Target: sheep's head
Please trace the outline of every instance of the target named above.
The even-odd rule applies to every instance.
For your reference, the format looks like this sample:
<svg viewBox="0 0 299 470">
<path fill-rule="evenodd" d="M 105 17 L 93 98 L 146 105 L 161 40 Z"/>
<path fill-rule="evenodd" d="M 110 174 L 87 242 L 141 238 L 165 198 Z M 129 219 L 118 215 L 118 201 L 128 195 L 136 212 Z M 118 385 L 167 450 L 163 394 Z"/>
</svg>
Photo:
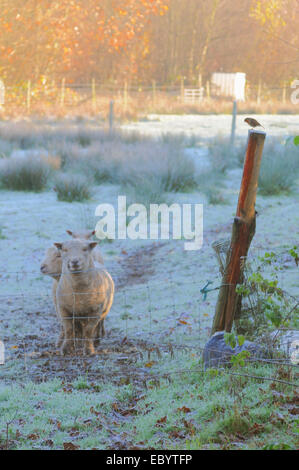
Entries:
<svg viewBox="0 0 299 470">
<path fill-rule="evenodd" d="M 45 257 L 42 263 L 41 264 L 40 269 L 41 273 L 47 275 L 56 279 L 60 277 L 62 269 L 62 260 L 60 251 L 55 247 L 51 247 L 47 249 Z"/>
<path fill-rule="evenodd" d="M 66 231 L 72 238 L 77 239 L 87 240 L 92 238 L 95 234 L 95 230 L 91 231 L 91 230 L 82 231 L 78 232 L 74 232 L 69 230 Z"/>
<path fill-rule="evenodd" d="M 60 243 L 54 243 L 55 247 L 60 251 L 62 259 L 63 267 L 64 272 L 69 272 L 74 274 L 86 271 L 93 266 L 93 260 L 91 254 L 92 250 L 97 246 L 97 242 L 90 242 L 80 239 L 76 239 L 71 241 Z"/>
</svg>

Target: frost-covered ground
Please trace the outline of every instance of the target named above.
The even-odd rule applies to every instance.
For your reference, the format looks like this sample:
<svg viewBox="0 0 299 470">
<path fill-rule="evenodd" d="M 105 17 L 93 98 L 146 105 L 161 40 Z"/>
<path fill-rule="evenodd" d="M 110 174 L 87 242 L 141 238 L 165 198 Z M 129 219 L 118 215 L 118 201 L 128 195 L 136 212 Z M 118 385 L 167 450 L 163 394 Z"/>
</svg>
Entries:
<svg viewBox="0 0 299 470">
<path fill-rule="evenodd" d="M 173 341 L 195 346 L 204 342 L 209 332 L 214 310 L 217 291 L 210 293 L 205 302 L 198 291 L 210 280 L 216 288 L 220 282 L 217 264 L 211 244 L 218 239 L 229 238 L 242 175 L 241 168 L 227 171 L 222 191 L 226 204 L 209 205 L 205 196 L 197 192 L 172 196 L 172 201 L 182 203 L 202 203 L 204 207 L 204 246 L 199 252 L 184 252 L 183 242 L 169 241 L 117 241 L 101 244 L 106 263 L 117 283 L 121 286 L 116 292 L 116 301 L 107 320 L 108 329 L 110 324 L 121 331 L 124 336 L 131 335 L 140 338 L 153 337 L 158 344 L 166 337 Z M 50 296 L 51 279 L 40 275 L 39 268 L 45 249 L 55 241 L 67 239 L 65 229 L 79 229 L 95 226 L 94 210 L 99 203 L 108 202 L 116 206 L 120 188 L 112 185 L 102 185 L 97 187 L 92 201 L 88 203 L 72 203 L 58 202 L 54 190 L 38 194 L 6 191 L 0 191 L 1 224 L 2 228 L 1 250 L 6 265 L 2 263 L 1 282 L 2 307 L 4 315 L 1 322 L 2 334 L 9 343 L 20 342 L 25 335 L 35 334 L 45 327 L 44 336 L 48 336 L 47 328 L 51 327 L 51 346 L 55 341 L 56 321 Z M 259 254 L 266 250 L 289 248 L 298 242 L 299 231 L 298 192 L 289 196 L 265 197 L 258 196 L 257 205 L 258 214 L 257 230 L 252 247 Z M 225 135 L 230 127 L 230 116 L 151 116 L 147 122 L 135 123 L 123 127 L 129 130 L 138 130 L 144 134 L 167 133 L 196 133 L 199 139 L 216 136 L 221 132 Z M 273 135 L 285 136 L 295 132 L 297 116 L 259 116 L 260 120 L 270 132 L 268 139 Z M 198 172 L 206 170 L 210 164 L 208 152 L 205 147 L 186 149 L 186 153 L 195 161 Z M 282 282 L 290 293 L 295 293 L 298 285 L 296 270 L 291 268 L 282 275 Z M 237 136 L 243 137 L 249 131 L 243 122 L 243 118 L 238 117 Z M 138 273 L 131 275 L 129 287 L 125 286 L 131 260 Z M 142 256 L 143 250 L 152 248 L 150 254 Z M 135 267 L 140 263 L 142 273 Z M 161 317 L 165 320 L 161 329 Z M 11 314 L 7 313 L 7 307 L 11 309 Z M 28 149 L 25 154 L 33 151 Z"/>
<path fill-rule="evenodd" d="M 68 240 L 65 229 L 79 229 L 95 227 L 94 210 L 99 203 L 116 203 L 120 188 L 115 185 L 96 186 L 93 198 L 89 203 L 73 203 L 59 202 L 54 191 L 46 191 L 39 194 L 8 191 L 0 191 L 1 232 L 0 307 L 0 338 L 6 343 L 6 364 L 0 367 L 3 380 L 7 383 L 33 379 L 39 381 L 54 379 L 74 380 L 78 376 L 86 376 L 96 382 L 105 377 L 113 384 L 131 377 L 132 383 L 167 373 L 186 368 L 191 360 L 196 362 L 200 359 L 201 349 L 209 335 L 217 298 L 217 290 L 210 292 L 205 300 L 200 291 L 210 280 L 216 289 L 221 281 L 212 245 L 214 241 L 229 238 L 236 208 L 242 172 L 239 168 L 226 172 L 222 191 L 226 204 L 210 205 L 206 197 L 199 192 L 172 195 L 173 202 L 186 203 L 202 203 L 204 207 L 204 244 L 199 252 L 185 252 L 183 241 L 136 241 L 126 240 L 100 243 L 106 264 L 116 283 L 116 298 L 106 323 L 108 334 L 101 344 L 96 359 L 85 359 L 79 356 L 72 359 L 60 359 L 55 344 L 59 328 L 51 298 L 51 279 L 40 275 L 39 268 L 46 248 L 56 241 Z M 295 190 L 292 194 L 257 198 L 257 230 L 252 245 L 252 255 L 278 249 L 283 255 L 284 269 L 280 276 L 282 287 L 298 297 L 298 270 L 287 253 L 288 249 L 299 242 L 299 193 Z M 123 126 L 129 130 L 135 130 L 153 135 L 170 132 L 195 134 L 203 139 L 230 132 L 230 116 L 152 116 L 149 121 Z M 294 134 L 297 129 L 297 116 L 258 116 L 269 132 L 268 138 Z M 208 154 L 204 145 L 200 148 L 185 150 L 196 162 L 198 172 L 210 166 Z M 237 137 L 245 137 L 248 130 L 238 118 Z M 113 400 L 105 395 L 106 404 Z M 49 384 L 49 391 L 58 388 Z M 139 439 L 147 439 L 146 432 Z"/>
<path fill-rule="evenodd" d="M 205 196 L 199 192 L 172 195 L 172 201 L 182 203 L 200 203 L 204 205 L 204 244 L 199 252 L 184 251 L 184 241 L 135 241 L 129 240 L 100 243 L 105 261 L 117 285 L 115 302 L 107 320 L 107 329 L 112 328 L 116 333 L 115 341 L 125 337 L 151 341 L 157 345 L 171 342 L 195 348 L 204 344 L 210 331 L 218 290 L 210 292 L 205 301 L 199 291 L 210 281 L 214 282 L 212 288 L 219 286 L 220 280 L 216 258 L 211 245 L 215 241 L 230 237 L 232 223 L 236 208 L 242 173 L 241 168 L 227 171 L 222 191 L 226 204 L 209 205 Z M 58 327 L 51 298 L 51 279 L 41 275 L 39 269 L 45 251 L 54 241 L 67 240 L 66 229 L 76 230 L 95 226 L 94 210 L 99 203 L 111 203 L 116 207 L 120 188 L 113 185 L 102 185 L 97 187 L 92 201 L 85 203 L 72 203 L 58 202 L 54 191 L 47 191 L 39 194 L 7 191 L 0 191 L 0 200 L 2 232 L 1 247 L 3 260 L 1 272 L 1 334 L 8 346 L 7 357 L 20 354 L 19 347 L 23 342 L 28 353 L 36 352 L 40 346 L 24 342 L 27 337 L 34 336 L 45 339 L 46 347 L 54 351 Z M 287 254 L 287 249 L 298 243 L 299 230 L 298 193 L 294 192 L 291 196 L 266 197 L 258 196 L 257 205 L 258 214 L 256 235 L 252 244 L 252 252 L 259 255 L 270 250 L 285 252 L 285 269 L 280 276 L 282 287 L 292 294 L 298 295 L 298 271 Z M 196 160 L 198 172 L 210 166 L 206 149 L 189 149 L 185 152 Z"/>
<path fill-rule="evenodd" d="M 122 127 L 129 130 L 138 131 L 148 135 L 160 135 L 164 133 L 178 134 L 183 133 L 190 135 L 198 135 L 203 139 L 210 139 L 219 135 L 230 135 L 231 129 L 232 117 L 227 115 L 187 115 L 183 116 L 167 115 L 149 115 L 147 120 L 143 122 L 133 122 Z M 264 126 L 269 137 L 292 135 L 298 133 L 299 119 L 298 115 L 252 115 L 249 117 L 254 117 Z M 248 130 L 248 126 L 244 121 L 245 115 L 238 115 L 236 123 L 236 137 L 246 137 Z"/>
</svg>

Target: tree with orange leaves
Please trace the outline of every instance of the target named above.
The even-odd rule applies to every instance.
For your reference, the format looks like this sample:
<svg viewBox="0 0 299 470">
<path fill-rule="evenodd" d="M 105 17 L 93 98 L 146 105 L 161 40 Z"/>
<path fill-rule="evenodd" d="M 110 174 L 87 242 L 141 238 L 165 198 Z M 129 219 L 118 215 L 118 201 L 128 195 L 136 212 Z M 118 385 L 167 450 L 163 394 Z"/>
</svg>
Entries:
<svg viewBox="0 0 299 470">
<path fill-rule="evenodd" d="M 78 77 L 83 67 L 85 76 L 87 69 L 91 75 L 107 61 L 109 69 L 109 55 L 119 52 L 127 51 L 133 43 L 137 41 L 145 27 L 154 15 L 163 15 L 167 10 L 167 0 L 61 0 L 57 1 L 49 0 L 16 0 L 12 2 L 8 0 L 0 0 L 0 29 L 2 33 L 0 40 L 1 57 L 0 62 L 0 72 L 4 78 L 8 77 L 15 80 L 21 80 L 26 76 L 37 80 L 41 75 L 54 77 L 58 75 L 70 73 Z"/>
</svg>

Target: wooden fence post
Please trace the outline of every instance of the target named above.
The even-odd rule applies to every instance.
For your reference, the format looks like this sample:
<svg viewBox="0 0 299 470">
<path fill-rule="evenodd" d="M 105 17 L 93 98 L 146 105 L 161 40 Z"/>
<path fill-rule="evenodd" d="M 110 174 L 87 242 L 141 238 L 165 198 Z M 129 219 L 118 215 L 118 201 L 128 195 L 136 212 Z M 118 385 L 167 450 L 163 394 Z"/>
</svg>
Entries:
<svg viewBox="0 0 299 470">
<path fill-rule="evenodd" d="M 242 282 L 243 277 L 244 263 L 252 240 L 255 233 L 256 223 L 256 216 L 255 207 L 256 197 L 260 167 L 266 134 L 264 131 L 250 130 L 249 134 L 246 154 L 237 210 L 232 230 L 230 246 L 227 254 L 225 271 L 222 280 L 222 284 L 219 293 L 212 329 L 212 335 L 218 331 L 223 331 L 230 332 L 232 327 L 237 307 L 241 308 L 240 297 L 236 291 L 236 286 Z"/>
<path fill-rule="evenodd" d="M 209 100 L 210 98 L 210 81 L 207 81 L 206 84 L 206 95 Z"/>
<path fill-rule="evenodd" d="M 95 80 L 96 79 L 92 78 L 91 89 L 92 87 L 92 106 L 94 112 L 96 109 L 96 85 Z"/>
<path fill-rule="evenodd" d="M 31 80 L 28 80 L 27 87 L 27 100 L 26 104 L 27 108 L 27 112 L 30 113 L 31 107 Z"/>
<path fill-rule="evenodd" d="M 286 82 L 284 82 L 282 94 L 282 101 L 284 105 L 286 102 L 286 91 L 287 93 L 286 87 L 286 85 L 287 87 Z"/>
<path fill-rule="evenodd" d="M 127 111 L 128 101 L 128 83 L 129 82 L 125 81 L 124 86 L 123 101 L 124 99 L 124 109 L 125 113 Z"/>
<path fill-rule="evenodd" d="M 60 104 L 63 108 L 64 105 L 65 97 L 65 78 L 63 78 L 61 84 L 61 89 Z"/>
<path fill-rule="evenodd" d="M 202 88 L 202 77 L 201 73 L 199 73 L 198 78 L 198 88 Z"/>
<path fill-rule="evenodd" d="M 152 88 L 153 102 L 153 106 L 155 106 L 156 102 L 156 82 L 154 79 L 152 82 Z"/>
<path fill-rule="evenodd" d="M 233 106 L 232 122 L 231 135 L 230 142 L 232 148 L 234 146 L 236 130 L 236 126 L 237 110 L 237 101 L 235 100 L 234 99 Z"/>
<path fill-rule="evenodd" d="M 184 86 L 184 78 L 181 78 L 181 81 L 180 90 L 182 103 L 184 100 L 184 95 L 185 91 Z"/>
<path fill-rule="evenodd" d="M 111 132 L 113 131 L 114 121 L 114 101 L 112 100 L 110 101 L 109 114 L 109 131 Z"/>
<path fill-rule="evenodd" d="M 258 85 L 257 96 L 257 104 L 260 105 L 261 103 L 261 98 L 262 86 L 262 82 L 260 78 Z"/>
</svg>

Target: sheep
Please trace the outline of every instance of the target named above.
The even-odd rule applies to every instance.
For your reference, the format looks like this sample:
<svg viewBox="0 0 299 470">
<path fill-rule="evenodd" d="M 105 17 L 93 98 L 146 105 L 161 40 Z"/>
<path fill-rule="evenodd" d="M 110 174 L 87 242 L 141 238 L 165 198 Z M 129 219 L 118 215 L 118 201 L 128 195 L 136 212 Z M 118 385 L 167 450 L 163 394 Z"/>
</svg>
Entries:
<svg viewBox="0 0 299 470">
<path fill-rule="evenodd" d="M 79 239 L 74 240 L 62 243 L 53 243 L 60 252 L 62 259 L 62 272 L 58 285 L 56 295 L 57 305 L 60 317 L 62 321 L 64 330 L 64 339 L 61 348 L 61 354 L 71 353 L 74 349 L 76 326 L 80 325 L 82 329 L 82 333 L 84 340 L 84 353 L 91 355 L 95 355 L 94 340 L 96 330 L 101 320 L 105 318 L 109 312 L 113 302 L 114 292 L 114 283 L 110 275 L 103 265 L 96 265 L 92 255 L 92 251 L 97 246 L 97 242 L 92 242 Z"/>
<path fill-rule="evenodd" d="M 52 291 L 52 297 L 55 308 L 56 313 L 59 320 L 61 322 L 58 311 L 57 306 L 56 296 L 56 292 L 59 280 L 61 275 L 62 265 L 61 253 L 57 248 L 53 246 L 48 248 L 46 252 L 45 257 L 40 267 L 41 274 L 47 275 L 53 278 Z M 105 336 L 104 317 L 100 322 L 98 328 L 96 332 L 96 339 L 95 337 L 96 344 L 99 344 L 99 338 Z M 56 346 L 60 348 L 64 339 L 64 331 L 62 327 Z M 80 329 L 76 333 L 78 337 L 82 336 Z M 96 262 L 97 267 L 101 267 Z"/>
<path fill-rule="evenodd" d="M 69 230 L 66 230 L 66 234 L 67 233 L 74 239 L 88 240 L 92 238 L 95 234 L 95 230 L 91 231 L 92 230 L 87 230 L 78 232 L 74 232 Z M 94 260 L 101 264 L 105 264 L 104 263 L 100 250 L 98 246 L 92 251 L 93 256 Z"/>
<path fill-rule="evenodd" d="M 42 273 L 51 277 L 58 282 L 60 278 L 62 266 L 62 262 L 61 255 L 60 251 L 55 247 L 49 247 L 46 251 L 45 257 L 40 267 L 40 270 Z"/>
<path fill-rule="evenodd" d="M 56 247 L 52 246 L 47 249 L 44 260 L 41 262 L 40 270 L 42 274 L 47 275 L 53 278 L 52 291 L 52 297 L 58 319 L 60 320 L 59 315 L 57 308 L 56 296 L 56 292 L 61 273 L 62 268 L 62 264 L 61 253 Z M 87 240 L 94 235 L 95 231 L 72 232 L 67 229 L 67 233 L 76 239 Z M 96 332 L 96 344 L 99 344 L 99 338 L 105 336 L 104 318 L 100 322 Z M 104 262 L 99 249 L 96 247 L 92 252 L 95 261 L 101 265 L 105 264 Z M 59 338 L 56 346 L 60 348 L 64 338 L 64 332 L 62 328 Z M 76 333 L 80 336 L 80 330 Z"/>
<path fill-rule="evenodd" d="M 60 322 L 60 320 L 57 307 L 56 294 L 58 283 L 60 279 L 62 267 L 62 260 L 60 251 L 54 246 L 48 248 L 46 252 L 45 257 L 40 267 L 41 274 L 47 275 L 53 278 L 52 291 L 52 297 L 55 308 L 56 314 Z M 60 348 L 64 338 L 64 332 L 62 328 L 57 343 L 58 348 L 59 346 Z"/>
</svg>

